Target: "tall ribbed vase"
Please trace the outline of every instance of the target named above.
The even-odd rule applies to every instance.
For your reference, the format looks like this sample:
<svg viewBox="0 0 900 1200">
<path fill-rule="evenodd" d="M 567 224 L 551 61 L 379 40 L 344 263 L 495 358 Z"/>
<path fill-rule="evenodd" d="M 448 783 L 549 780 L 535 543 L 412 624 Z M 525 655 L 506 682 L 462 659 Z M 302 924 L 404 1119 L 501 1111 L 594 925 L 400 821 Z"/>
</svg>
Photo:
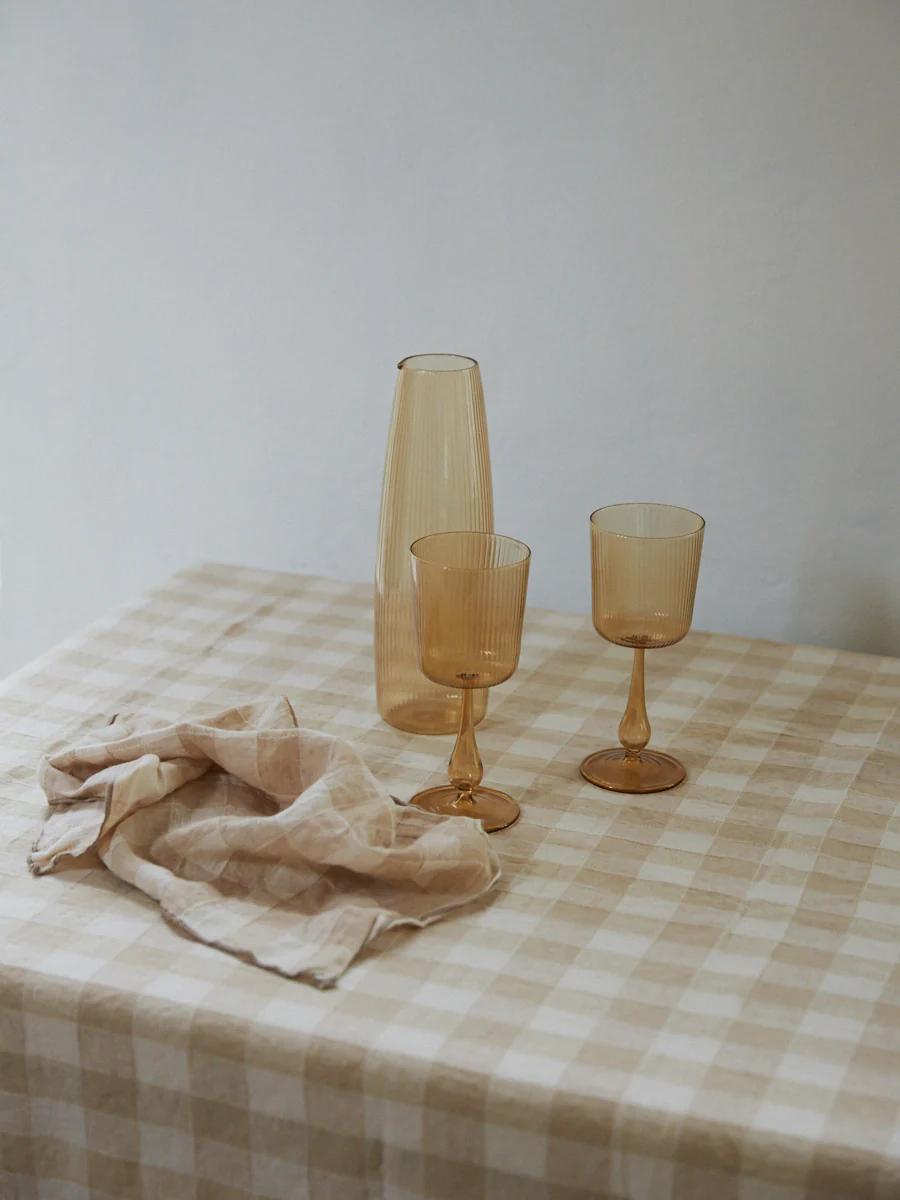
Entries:
<svg viewBox="0 0 900 1200">
<path fill-rule="evenodd" d="M 434 734 L 456 732 L 462 699 L 459 692 L 431 682 L 421 672 L 418 659 L 410 544 L 425 534 L 458 530 L 493 531 L 493 500 L 486 420 L 479 365 L 472 359 L 448 353 L 410 356 L 399 363 L 383 484 L 375 588 L 375 669 L 378 710 L 385 721 L 407 732 Z M 474 696 L 475 721 L 482 719 L 487 707 L 486 691 L 481 689 Z"/>
</svg>

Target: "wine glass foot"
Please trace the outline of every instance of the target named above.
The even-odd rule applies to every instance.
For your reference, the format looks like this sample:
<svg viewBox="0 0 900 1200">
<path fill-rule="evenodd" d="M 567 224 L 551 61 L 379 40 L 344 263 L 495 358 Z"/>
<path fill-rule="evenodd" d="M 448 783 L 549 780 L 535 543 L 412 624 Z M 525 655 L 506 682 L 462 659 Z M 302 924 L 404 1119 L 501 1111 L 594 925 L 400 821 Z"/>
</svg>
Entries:
<svg viewBox="0 0 900 1200">
<path fill-rule="evenodd" d="M 480 819 L 486 832 L 491 833 L 506 828 L 514 823 L 520 815 L 520 808 L 516 801 L 499 790 L 483 787 L 476 788 L 472 794 L 472 799 L 464 798 L 457 788 L 451 785 L 443 785 L 424 790 L 413 796 L 410 803 L 426 811 L 436 814 Z"/>
<path fill-rule="evenodd" d="M 630 755 L 620 746 L 591 753 L 580 764 L 581 775 L 592 784 L 613 791 L 625 793 L 648 793 L 670 789 L 680 783 L 686 778 L 686 771 L 683 765 L 673 756 L 654 750 L 644 749 L 636 756 Z"/>
</svg>

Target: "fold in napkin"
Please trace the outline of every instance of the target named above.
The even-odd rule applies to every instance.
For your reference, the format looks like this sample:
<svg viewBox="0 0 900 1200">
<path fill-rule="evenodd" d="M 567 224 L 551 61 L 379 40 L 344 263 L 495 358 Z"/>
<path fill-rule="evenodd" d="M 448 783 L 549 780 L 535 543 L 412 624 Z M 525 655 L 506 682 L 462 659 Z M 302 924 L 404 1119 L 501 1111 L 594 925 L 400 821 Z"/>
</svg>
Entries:
<svg viewBox="0 0 900 1200">
<path fill-rule="evenodd" d="M 191 936 L 282 974 L 304 978 L 320 986 L 332 986 L 356 955 L 383 930 L 400 925 L 423 926 L 487 892 L 499 877 L 498 859 L 478 821 L 434 816 L 393 802 L 349 744 L 335 737 L 299 728 L 289 700 L 280 699 L 225 711 L 206 720 L 157 727 L 119 716 L 94 739 L 43 760 L 39 779 L 52 809 L 29 859 L 33 872 L 43 874 L 92 849 L 113 873 L 157 900 L 166 916 Z"/>
</svg>

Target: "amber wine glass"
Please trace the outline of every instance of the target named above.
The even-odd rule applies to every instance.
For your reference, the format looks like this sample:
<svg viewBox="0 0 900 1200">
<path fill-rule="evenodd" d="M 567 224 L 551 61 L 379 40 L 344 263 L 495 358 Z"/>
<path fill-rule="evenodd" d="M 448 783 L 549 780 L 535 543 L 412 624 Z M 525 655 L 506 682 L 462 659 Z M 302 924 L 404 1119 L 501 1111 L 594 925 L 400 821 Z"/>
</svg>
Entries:
<svg viewBox="0 0 900 1200">
<path fill-rule="evenodd" d="M 429 812 L 480 819 L 488 833 L 513 824 L 521 812 L 516 801 L 502 791 L 481 786 L 483 769 L 474 734 L 473 699 L 478 689 L 492 687 L 509 679 L 518 665 L 531 551 L 522 541 L 487 532 L 461 531 L 429 534 L 413 542 L 411 549 L 419 659 L 423 674 L 434 683 L 462 691 L 459 731 L 448 769 L 449 783 L 419 792 L 410 802 Z"/>
<path fill-rule="evenodd" d="M 644 650 L 669 646 L 681 640 L 690 629 L 705 523 L 701 516 L 685 508 L 651 503 L 626 503 L 599 508 L 590 517 L 592 574 L 593 622 L 598 633 L 610 642 L 635 649 L 628 703 L 617 734 L 622 745 L 589 754 L 580 765 L 581 774 L 591 783 L 620 793 L 648 793 L 672 788 L 685 778 L 686 770 L 678 758 L 647 748 L 651 731 L 645 704 L 644 675 Z"/>
</svg>

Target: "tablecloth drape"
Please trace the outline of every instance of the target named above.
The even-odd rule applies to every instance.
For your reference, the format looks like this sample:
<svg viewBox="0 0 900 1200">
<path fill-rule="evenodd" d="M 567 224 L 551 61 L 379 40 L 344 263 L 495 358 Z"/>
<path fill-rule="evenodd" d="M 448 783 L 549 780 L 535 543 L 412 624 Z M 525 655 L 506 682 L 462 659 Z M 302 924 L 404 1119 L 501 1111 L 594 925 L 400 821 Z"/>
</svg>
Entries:
<svg viewBox="0 0 900 1200">
<path fill-rule="evenodd" d="M 126 709 L 197 715 L 265 694 L 288 694 L 303 724 L 351 739 L 379 779 L 397 795 L 443 778 L 451 739 L 409 737 L 378 722 L 372 688 L 369 587 L 218 565 L 188 570 L 0 684 L 0 1196 L 14 1200 L 278 1200 L 331 1197 L 695 1200 L 885 1199 L 900 1196 L 900 660 L 699 633 L 648 658 L 648 697 L 655 745 L 676 747 L 690 774 L 679 789 L 642 798 L 602 792 L 581 780 L 576 766 L 587 750 L 614 741 L 630 668 L 629 653 L 601 642 L 581 616 L 531 611 L 518 674 L 493 694 L 479 740 L 488 779 L 521 799 L 523 820 L 494 839 L 504 867 L 497 897 L 420 932 L 393 932 L 352 966 L 335 990 L 324 993 L 244 964 L 177 934 L 147 898 L 98 868 L 33 879 L 24 862 L 45 810 L 34 772 L 41 754 L 66 744 L 101 716 Z"/>
</svg>

